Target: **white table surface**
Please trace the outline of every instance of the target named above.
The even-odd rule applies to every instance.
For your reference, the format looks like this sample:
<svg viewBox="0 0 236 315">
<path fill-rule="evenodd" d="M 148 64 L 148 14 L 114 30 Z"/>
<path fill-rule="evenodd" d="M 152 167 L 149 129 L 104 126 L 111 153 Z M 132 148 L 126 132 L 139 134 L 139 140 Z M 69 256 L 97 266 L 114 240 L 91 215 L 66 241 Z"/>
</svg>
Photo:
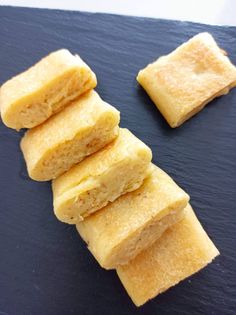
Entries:
<svg viewBox="0 0 236 315">
<path fill-rule="evenodd" d="M 143 16 L 149 17 L 173 19 L 200 22 L 209 24 L 230 25 L 236 26 L 236 0 L 0 0 L 0 5 L 7 5 L 33 7 L 62 9 L 88 11 L 95 12 L 101 12 L 121 14 Z"/>
</svg>

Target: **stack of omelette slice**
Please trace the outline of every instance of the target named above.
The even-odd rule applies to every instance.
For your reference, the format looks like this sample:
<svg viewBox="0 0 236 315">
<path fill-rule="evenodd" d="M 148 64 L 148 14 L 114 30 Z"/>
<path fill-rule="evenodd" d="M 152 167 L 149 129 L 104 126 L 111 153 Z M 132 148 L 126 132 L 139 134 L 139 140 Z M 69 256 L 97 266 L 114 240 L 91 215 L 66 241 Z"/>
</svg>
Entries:
<svg viewBox="0 0 236 315">
<path fill-rule="evenodd" d="M 30 178 L 39 181 L 52 181 L 55 214 L 58 219 L 69 224 L 74 224 L 96 260 L 104 269 L 116 269 L 119 277 L 134 303 L 139 306 L 189 276 L 195 273 L 212 261 L 219 253 L 203 229 L 189 203 L 189 196 L 162 170 L 151 162 L 152 154 L 151 149 L 127 129 L 119 128 L 120 114 L 114 107 L 103 101 L 94 89 L 97 83 L 96 76 L 80 57 L 72 55 L 68 50 L 64 49 L 52 53 L 24 72 L 11 79 L 0 87 L 0 99 L 1 117 L 6 126 L 18 130 L 22 128 L 30 128 L 21 139 L 21 146 Z"/>
</svg>

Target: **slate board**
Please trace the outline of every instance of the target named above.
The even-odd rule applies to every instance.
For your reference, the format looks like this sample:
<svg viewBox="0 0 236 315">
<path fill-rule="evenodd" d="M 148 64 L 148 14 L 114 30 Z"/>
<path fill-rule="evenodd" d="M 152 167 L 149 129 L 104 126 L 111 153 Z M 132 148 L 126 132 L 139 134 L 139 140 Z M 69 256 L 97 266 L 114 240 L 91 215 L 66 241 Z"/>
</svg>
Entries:
<svg viewBox="0 0 236 315">
<path fill-rule="evenodd" d="M 129 128 L 152 148 L 155 162 L 172 176 L 191 196 L 192 204 L 205 228 L 221 252 L 221 256 L 207 268 L 138 309 L 132 303 L 122 286 L 115 272 L 102 270 L 90 254 L 72 226 L 61 223 L 54 217 L 52 209 L 52 197 L 49 183 L 39 183 L 29 180 L 19 146 L 19 141 L 22 134 L 11 130 L 0 124 L 0 315 L 33 315 L 101 314 L 105 315 L 148 314 L 182 314 L 217 314 L 221 315 L 236 314 L 236 218 L 235 214 L 236 196 L 236 89 L 226 96 L 216 99 L 199 114 L 174 131 L 169 127 L 145 93 L 136 82 L 135 77 L 139 69 L 162 54 L 166 54 L 193 35 L 199 32 L 208 31 L 212 33 L 223 48 L 228 51 L 232 61 L 236 64 L 236 28 L 212 26 L 183 22 L 112 15 L 6 7 L 0 7 L 0 83 L 25 69 L 50 52 L 65 46 L 73 52 L 79 52 L 97 74 L 99 83 L 97 90 L 105 100 L 116 106 L 121 112 L 121 125 Z"/>
</svg>

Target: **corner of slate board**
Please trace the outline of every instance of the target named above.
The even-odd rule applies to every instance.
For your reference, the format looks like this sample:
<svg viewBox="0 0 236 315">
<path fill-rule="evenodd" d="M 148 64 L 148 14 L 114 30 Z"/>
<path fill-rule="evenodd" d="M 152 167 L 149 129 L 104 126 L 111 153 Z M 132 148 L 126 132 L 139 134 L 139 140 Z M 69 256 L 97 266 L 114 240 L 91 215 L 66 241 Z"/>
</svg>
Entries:
<svg viewBox="0 0 236 315">
<path fill-rule="evenodd" d="M 28 67 L 51 51 L 64 47 L 80 54 L 97 74 L 99 83 L 97 90 L 105 100 L 116 106 L 121 112 L 121 125 L 129 128 L 152 148 L 155 162 L 172 176 L 191 196 L 191 202 L 206 230 L 222 254 L 207 268 L 138 309 L 133 305 L 114 272 L 108 272 L 101 269 L 86 248 L 73 227 L 58 222 L 53 215 L 50 183 L 39 183 L 29 180 L 19 147 L 20 135 L 0 124 L 0 254 L 0 314 L 18 315 L 23 314 L 46 315 L 83 314 L 90 315 L 100 313 L 104 315 L 149 314 L 171 315 L 176 314 L 214 314 L 235 315 L 236 251 L 236 218 L 235 214 L 236 194 L 236 152 L 235 148 L 236 138 L 236 89 L 212 102 L 200 113 L 176 130 L 170 128 L 142 89 L 138 85 L 135 79 L 138 70 L 161 55 L 166 54 L 193 35 L 203 31 L 209 31 L 229 54 L 232 61 L 236 64 L 236 28 L 215 26 L 183 22 L 103 14 L 97 14 L 68 11 L 6 7 L 0 7 L 0 84 Z"/>
</svg>

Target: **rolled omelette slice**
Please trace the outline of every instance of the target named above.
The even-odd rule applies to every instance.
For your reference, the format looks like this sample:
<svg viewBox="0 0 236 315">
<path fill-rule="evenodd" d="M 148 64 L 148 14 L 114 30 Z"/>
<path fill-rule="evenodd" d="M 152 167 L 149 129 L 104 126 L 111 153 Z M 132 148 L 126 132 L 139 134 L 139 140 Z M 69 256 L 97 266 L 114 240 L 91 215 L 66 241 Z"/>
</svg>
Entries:
<svg viewBox="0 0 236 315">
<path fill-rule="evenodd" d="M 174 225 L 167 229 L 163 235 L 149 248 L 142 252 L 127 264 L 117 268 L 118 275 L 122 283 L 136 306 L 140 306 L 161 293 L 188 277 L 197 272 L 211 262 L 220 253 L 217 249 L 204 230 L 194 213 L 190 205 L 187 205 L 184 218 Z"/>
<path fill-rule="evenodd" d="M 138 73 L 137 80 L 141 84 L 171 127 L 177 127 L 197 113 L 207 105 L 214 98 L 228 93 L 230 89 L 236 86 L 236 67 L 231 63 L 230 59 L 226 56 L 226 52 L 219 48 L 213 37 L 208 33 L 204 32 L 196 35 L 169 54 L 159 58 Z"/>
<path fill-rule="evenodd" d="M 152 165 L 152 169 L 150 175 L 144 180 L 143 184 L 139 189 L 122 196 L 110 204 L 85 219 L 77 224 L 78 231 L 87 244 L 89 249 L 102 267 L 109 269 L 116 268 L 119 264 L 124 264 L 155 242 L 159 238 L 166 228 L 179 220 L 183 217 L 183 210 L 189 201 L 189 197 L 166 173 L 156 166 Z"/>
<path fill-rule="evenodd" d="M 60 111 L 71 101 L 83 93 L 95 87 L 97 84 L 96 76 L 88 66 L 78 55 L 73 56 L 67 49 L 61 49 L 50 54 L 41 60 L 33 66 L 24 72 L 12 78 L 2 85 L 0 89 L 0 106 L 2 119 L 5 125 L 13 129 L 30 128 L 34 127 L 42 123 L 52 115 Z"/>
<path fill-rule="evenodd" d="M 94 212 L 100 209 L 124 194 L 139 188 L 145 178 L 149 173 L 152 156 L 151 150 L 140 140 L 136 137 L 127 129 L 120 129 L 119 135 L 115 140 L 99 151 L 87 158 L 53 181 L 54 209 L 55 214 L 59 220 L 67 223 L 74 224 L 80 221 L 85 217 Z"/>
<path fill-rule="evenodd" d="M 118 126 L 120 118 L 119 112 L 112 106 L 104 102 L 95 91 L 92 90 L 84 94 L 78 99 L 57 114 L 53 116 L 44 123 L 32 129 L 28 130 L 21 141 L 21 148 L 26 162 L 29 175 L 32 179 L 39 181 L 45 181 L 53 179 L 57 177 L 69 169 L 87 156 L 97 151 L 102 148 L 118 136 L 119 130 Z"/>
</svg>

